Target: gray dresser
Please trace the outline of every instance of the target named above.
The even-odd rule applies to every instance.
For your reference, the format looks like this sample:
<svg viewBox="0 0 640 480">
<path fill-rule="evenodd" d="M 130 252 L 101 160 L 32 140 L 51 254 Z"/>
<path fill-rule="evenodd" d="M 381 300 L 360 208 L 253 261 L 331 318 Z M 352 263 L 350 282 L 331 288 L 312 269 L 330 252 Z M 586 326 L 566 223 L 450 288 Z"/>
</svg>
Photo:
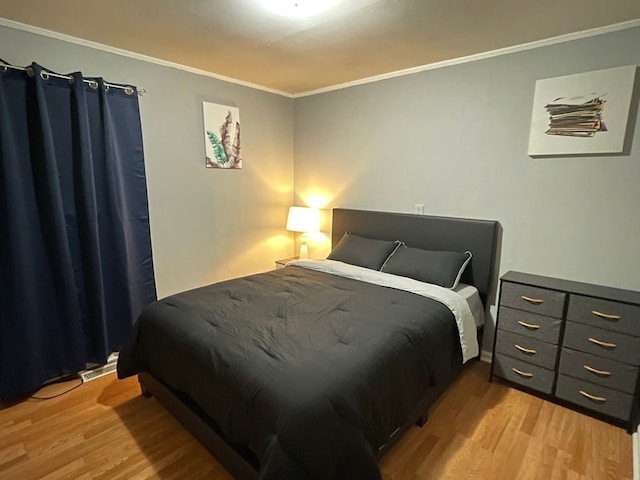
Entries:
<svg viewBox="0 0 640 480">
<path fill-rule="evenodd" d="M 497 325 L 495 333 L 491 378 L 499 377 L 530 392 L 625 428 L 631 433 L 637 424 L 640 407 L 640 292 L 619 289 L 516 272 L 509 272 L 501 278 Z"/>
</svg>

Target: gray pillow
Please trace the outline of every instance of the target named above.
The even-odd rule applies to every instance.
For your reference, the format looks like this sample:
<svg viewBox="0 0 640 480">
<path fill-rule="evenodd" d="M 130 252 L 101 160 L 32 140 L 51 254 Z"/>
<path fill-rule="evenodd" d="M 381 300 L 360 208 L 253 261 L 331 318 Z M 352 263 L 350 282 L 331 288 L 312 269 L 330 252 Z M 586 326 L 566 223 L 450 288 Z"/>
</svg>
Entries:
<svg viewBox="0 0 640 480">
<path fill-rule="evenodd" d="M 472 257 L 471 252 L 431 251 L 408 247 L 401 245 L 386 262 L 382 268 L 382 272 L 408 277 L 420 281 L 433 284 L 452 289 L 456 288 L 465 269 Z"/>
<path fill-rule="evenodd" d="M 348 232 L 347 231 L 339 242 L 328 255 L 328 259 L 338 261 L 375 270 L 379 270 L 387 259 L 397 246 L 399 242 L 372 239 L 364 237 Z"/>
</svg>

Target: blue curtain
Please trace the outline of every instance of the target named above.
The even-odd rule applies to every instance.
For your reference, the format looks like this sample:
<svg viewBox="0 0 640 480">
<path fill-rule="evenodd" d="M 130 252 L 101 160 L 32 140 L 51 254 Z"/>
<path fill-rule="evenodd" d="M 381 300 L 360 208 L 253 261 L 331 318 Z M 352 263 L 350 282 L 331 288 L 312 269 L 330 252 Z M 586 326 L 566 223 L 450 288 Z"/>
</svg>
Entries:
<svg viewBox="0 0 640 480">
<path fill-rule="evenodd" d="M 50 378 L 80 371 L 89 363 L 105 363 L 108 356 L 123 345 L 134 321 L 142 309 L 156 298 L 151 246 L 141 127 L 137 94 L 130 89 L 110 88 L 98 77 L 88 84 L 79 72 L 72 74 L 70 80 L 49 75 L 42 67 L 34 63 L 26 71 L 0 67 L 0 399 L 30 394 Z"/>
</svg>

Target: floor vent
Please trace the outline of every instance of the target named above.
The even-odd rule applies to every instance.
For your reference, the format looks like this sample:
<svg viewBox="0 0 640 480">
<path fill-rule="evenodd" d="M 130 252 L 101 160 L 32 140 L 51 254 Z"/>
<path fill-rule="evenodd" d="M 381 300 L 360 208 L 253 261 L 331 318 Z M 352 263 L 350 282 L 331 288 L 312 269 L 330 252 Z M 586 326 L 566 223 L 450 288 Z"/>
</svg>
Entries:
<svg viewBox="0 0 640 480">
<path fill-rule="evenodd" d="M 83 383 L 99 378 L 112 373 L 116 371 L 117 365 L 116 361 L 93 369 L 80 372 L 80 376 L 82 379 Z"/>
</svg>

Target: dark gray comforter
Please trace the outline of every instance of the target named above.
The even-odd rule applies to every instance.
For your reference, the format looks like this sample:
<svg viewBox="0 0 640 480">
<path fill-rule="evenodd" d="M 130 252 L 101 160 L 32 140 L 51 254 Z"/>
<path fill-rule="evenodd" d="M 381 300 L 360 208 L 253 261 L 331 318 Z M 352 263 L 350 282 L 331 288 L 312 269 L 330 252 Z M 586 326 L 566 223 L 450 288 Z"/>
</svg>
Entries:
<svg viewBox="0 0 640 480">
<path fill-rule="evenodd" d="M 119 355 L 118 376 L 122 378 L 147 370 L 173 388 L 186 393 L 218 424 L 228 441 L 252 446 L 260 461 L 260 478 L 267 480 L 364 480 L 380 478 L 375 454 L 397 428 L 415 419 L 409 417 L 429 388 L 434 386 L 462 361 L 454 316 L 444 305 L 419 295 L 297 267 L 290 267 L 223 282 L 174 295 L 152 304 L 140 316 L 128 346 Z"/>
</svg>

